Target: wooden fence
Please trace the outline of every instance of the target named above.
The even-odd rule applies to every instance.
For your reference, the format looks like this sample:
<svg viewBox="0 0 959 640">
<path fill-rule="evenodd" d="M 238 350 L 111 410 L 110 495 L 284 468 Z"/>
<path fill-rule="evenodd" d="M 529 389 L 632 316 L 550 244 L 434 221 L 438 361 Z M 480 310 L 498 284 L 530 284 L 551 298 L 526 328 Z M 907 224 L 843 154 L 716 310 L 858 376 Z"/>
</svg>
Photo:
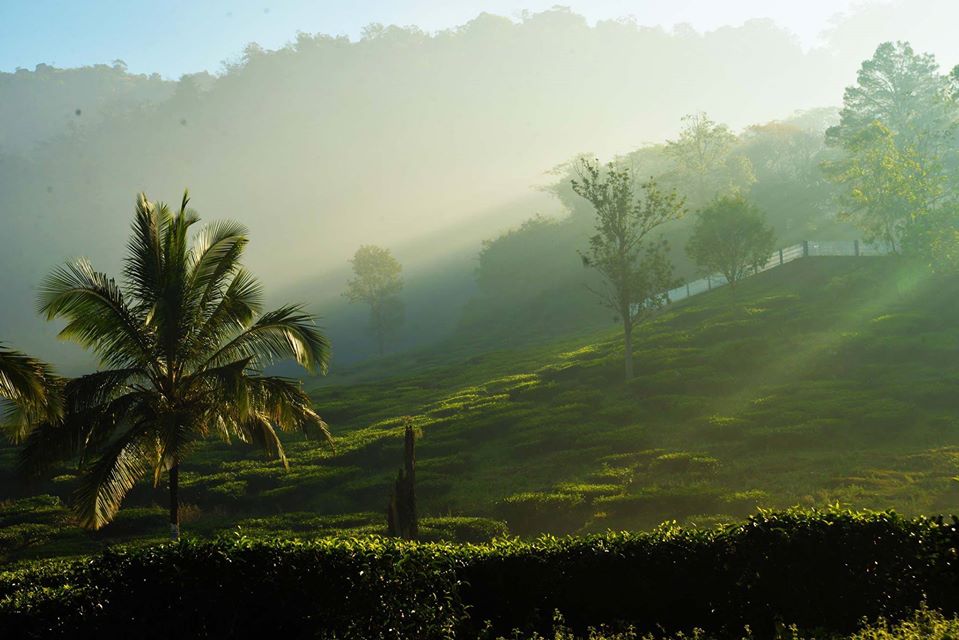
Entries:
<svg viewBox="0 0 959 640">
<path fill-rule="evenodd" d="M 794 245 L 780 249 L 774 252 L 763 266 L 750 274 L 751 275 L 772 269 L 801 258 L 819 256 L 847 256 L 851 257 L 885 255 L 889 253 L 888 249 L 881 246 L 867 244 L 857 240 L 819 241 L 806 240 Z M 676 302 L 729 284 L 722 274 L 712 274 L 697 280 L 688 282 L 664 293 L 666 302 Z"/>
</svg>

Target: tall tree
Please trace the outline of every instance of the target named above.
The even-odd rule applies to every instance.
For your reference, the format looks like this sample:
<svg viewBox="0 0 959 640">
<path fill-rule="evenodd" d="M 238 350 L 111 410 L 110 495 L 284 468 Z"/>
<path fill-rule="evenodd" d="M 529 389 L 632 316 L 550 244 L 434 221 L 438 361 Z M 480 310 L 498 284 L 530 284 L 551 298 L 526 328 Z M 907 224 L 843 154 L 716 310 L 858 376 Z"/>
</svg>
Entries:
<svg viewBox="0 0 959 640">
<path fill-rule="evenodd" d="M 829 129 L 827 136 L 830 141 L 844 147 L 857 144 L 862 134 L 877 122 L 882 123 L 892 134 L 901 149 L 911 148 L 923 155 L 940 153 L 955 133 L 957 115 L 949 78 L 940 74 L 938 64 L 933 55 L 916 53 L 907 42 L 887 42 L 879 45 L 871 58 L 863 62 L 857 74 L 857 83 L 846 88 L 840 113 L 840 124 Z"/>
<path fill-rule="evenodd" d="M 733 290 L 739 280 L 762 267 L 770 257 L 775 240 L 775 232 L 766 223 L 763 213 L 741 195 L 723 196 L 698 212 L 686 249 L 691 258 L 708 273 L 721 272 Z"/>
<path fill-rule="evenodd" d="M 686 193 L 695 204 L 700 206 L 714 197 L 739 188 L 743 188 L 755 181 L 751 164 L 746 156 L 734 152 L 738 139 L 726 125 L 714 122 L 703 112 L 682 117 L 683 127 L 677 139 L 668 141 L 665 150 L 668 156 L 672 158 L 679 183 L 686 185 Z"/>
<path fill-rule="evenodd" d="M 924 234 L 917 234 L 918 230 L 927 228 L 924 219 L 936 211 L 945 193 L 945 178 L 939 161 L 922 154 L 914 147 L 905 147 L 898 143 L 893 132 L 880 122 L 875 122 L 845 143 L 846 155 L 838 160 L 824 165 L 828 177 L 843 187 L 839 200 L 840 208 L 839 217 L 856 225 L 863 232 L 865 241 L 881 243 L 894 253 L 901 253 L 906 249 L 913 251 L 922 250 Z"/>
<path fill-rule="evenodd" d="M 596 269 L 601 275 L 605 285 L 603 291 L 595 291 L 602 304 L 613 311 L 623 326 L 626 379 L 632 378 L 634 372 L 632 334 L 634 326 L 650 311 L 666 303 L 666 292 L 674 283 L 666 240 L 651 238 L 652 232 L 667 222 L 681 218 L 685 212 L 684 200 L 674 192 L 663 192 L 652 180 L 638 184 L 630 168 L 608 163 L 604 170 L 597 160 L 582 159 L 578 166 L 578 178 L 572 181 L 572 189 L 591 204 L 596 211 L 595 234 L 589 238 L 589 249 L 580 253 L 585 266 Z"/>
<path fill-rule="evenodd" d="M 935 224 L 952 222 L 942 207 L 954 199 L 955 189 L 948 188 L 957 159 L 956 138 L 959 116 L 953 80 L 940 74 L 935 58 L 928 54 L 918 54 L 905 42 L 880 44 L 870 59 L 863 62 L 854 85 L 846 88 L 840 123 L 827 131 L 827 141 L 844 152 L 842 158 L 824 164 L 827 176 L 840 187 L 841 216 L 855 223 L 864 233 L 867 240 L 883 242 L 895 253 L 929 251 Z"/>
<path fill-rule="evenodd" d="M 403 322 L 404 306 L 398 295 L 404 286 L 401 276 L 402 267 L 388 249 L 372 245 L 364 245 L 358 249 L 351 260 L 354 278 L 348 282 L 348 288 L 344 295 L 352 302 L 363 302 L 370 306 L 370 328 L 375 338 L 380 356 L 384 354 L 386 338 Z"/>
<path fill-rule="evenodd" d="M 20 459 L 26 473 L 38 474 L 56 460 L 78 456 L 82 468 L 74 505 L 81 524 L 96 530 L 111 521 L 132 486 L 151 470 L 155 485 L 165 472 L 169 479 L 171 537 L 179 536 L 178 482 L 180 465 L 201 439 L 214 435 L 228 441 L 234 438 L 259 447 L 288 465 L 277 430 L 315 431 L 329 440 L 329 431 L 297 381 L 260 374 L 262 366 L 279 359 L 292 358 L 310 371 L 326 370 L 329 346 L 310 315 L 297 305 L 262 313 L 262 287 L 240 262 L 248 241 L 246 228 L 232 221 L 220 221 L 201 229 L 190 243 L 189 232 L 198 219 L 185 192 L 179 211 L 174 214 L 165 204 L 149 202 L 144 194 L 139 194 L 125 263 L 123 287 L 82 258 L 54 270 L 41 286 L 40 309 L 47 318 L 67 321 L 59 335 L 96 352 L 104 369 L 66 382 L 64 389 L 64 418 L 41 423 L 27 435 Z"/>
</svg>

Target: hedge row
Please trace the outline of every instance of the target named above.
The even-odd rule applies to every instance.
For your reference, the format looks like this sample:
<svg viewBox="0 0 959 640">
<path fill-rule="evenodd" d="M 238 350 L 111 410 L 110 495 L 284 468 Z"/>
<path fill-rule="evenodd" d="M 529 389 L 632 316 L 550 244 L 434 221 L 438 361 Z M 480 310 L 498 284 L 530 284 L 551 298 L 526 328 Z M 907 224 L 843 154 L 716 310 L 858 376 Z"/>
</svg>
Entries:
<svg viewBox="0 0 959 640">
<path fill-rule="evenodd" d="M 438 545 L 398 544 L 388 540 L 371 538 L 363 540 L 278 541 L 226 540 L 207 542 L 187 541 L 134 550 L 111 550 L 90 559 L 0 575 L 0 638 L 225 638 L 241 637 L 274 638 L 452 638 L 463 609 L 457 602 L 458 588 L 451 549 Z"/>
<path fill-rule="evenodd" d="M 114 550 L 87 560 L 0 575 L 0 637 L 199 637 L 258 636 L 421 639 L 507 635 L 513 630 L 548 632 L 556 609 L 575 630 L 591 626 L 634 627 L 640 631 L 705 629 L 712 634 L 740 637 L 748 624 L 757 638 L 772 637 L 777 625 L 794 623 L 806 630 L 852 632 L 864 618 L 901 619 L 923 603 L 953 615 L 959 607 L 959 520 L 905 519 L 895 514 L 791 511 L 755 515 L 742 525 L 707 531 L 664 526 L 652 533 L 613 533 L 582 538 L 543 538 L 533 542 L 503 540 L 487 545 L 410 544 L 379 539 L 296 542 L 234 541 L 186 542 L 138 550 Z"/>
<path fill-rule="evenodd" d="M 665 526 L 650 534 L 613 533 L 585 538 L 545 539 L 525 544 L 500 544 L 472 549 L 460 570 L 461 598 L 470 608 L 469 624 L 487 620 L 500 632 L 513 628 L 547 630 L 553 610 L 560 610 L 574 630 L 604 624 L 623 628 L 632 626 L 641 631 L 703 629 L 711 633 L 739 638 L 747 624 L 759 638 L 772 636 L 781 623 L 838 633 L 855 630 L 863 618 L 901 619 L 923 603 L 953 614 L 959 606 L 959 569 L 955 552 L 959 544 L 959 520 L 907 519 L 891 513 L 808 512 L 796 510 L 758 514 L 741 525 L 706 531 Z"/>
</svg>

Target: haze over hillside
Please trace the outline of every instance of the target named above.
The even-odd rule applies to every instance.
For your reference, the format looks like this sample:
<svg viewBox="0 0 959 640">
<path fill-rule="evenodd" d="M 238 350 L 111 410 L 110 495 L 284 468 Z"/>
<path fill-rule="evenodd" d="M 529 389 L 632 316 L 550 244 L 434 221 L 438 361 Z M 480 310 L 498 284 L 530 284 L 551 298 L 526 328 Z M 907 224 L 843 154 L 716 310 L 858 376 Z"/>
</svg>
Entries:
<svg viewBox="0 0 959 640">
<path fill-rule="evenodd" d="M 389 245 L 406 268 L 409 290 L 420 288 L 419 304 L 410 304 L 408 330 L 423 339 L 450 326 L 471 291 L 471 275 L 481 240 L 538 212 L 561 213 L 561 204 L 531 187 L 550 181 L 545 171 L 584 150 L 605 158 L 676 134 L 680 115 L 701 110 L 735 128 L 781 118 L 800 110 L 837 104 L 863 58 L 884 38 L 910 38 L 917 50 L 933 50 L 949 66 L 959 58 L 951 33 L 956 10 L 950 3 L 928 0 L 928 11 L 902 13 L 917 3 L 866 7 L 837 21 L 818 47 L 807 48 L 786 28 L 763 19 L 700 33 L 685 25 L 668 30 L 614 19 L 593 24 L 569 10 L 557 9 L 514 19 L 484 13 L 460 27 L 430 34 L 412 28 L 370 27 L 360 39 L 302 34 L 278 52 L 251 46 L 219 75 L 198 74 L 173 83 L 156 76 L 132 75 L 119 63 L 70 71 L 46 66 L 0 75 L 0 265 L 7 283 L 0 318 L 4 339 L 71 370 L 83 363 L 78 350 L 52 342 L 53 327 L 41 329 L 33 311 L 35 286 L 54 264 L 79 253 L 90 256 L 99 269 L 118 274 L 135 192 L 173 202 L 190 186 L 195 207 L 206 220 L 232 217 L 251 227 L 250 267 L 276 296 L 302 298 L 323 316 L 338 313 L 347 260 L 360 243 Z M 447 283 L 430 305 L 427 282 L 438 273 Z M 350 343 L 333 332 L 340 358 L 350 358 Z"/>
<path fill-rule="evenodd" d="M 959 148 L 959 0 L 570 0 L 569 8 L 543 0 L 124 0 L 0 0 L 0 638 L 309 637 L 353 639 L 778 640 L 945 640 L 959 636 Z"/>
</svg>

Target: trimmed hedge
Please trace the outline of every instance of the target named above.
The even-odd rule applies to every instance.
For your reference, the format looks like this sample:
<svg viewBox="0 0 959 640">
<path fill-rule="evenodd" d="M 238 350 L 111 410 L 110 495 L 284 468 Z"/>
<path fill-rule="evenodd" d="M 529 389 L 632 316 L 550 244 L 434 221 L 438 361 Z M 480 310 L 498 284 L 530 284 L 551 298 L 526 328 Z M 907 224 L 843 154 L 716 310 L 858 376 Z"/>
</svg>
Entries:
<svg viewBox="0 0 959 640">
<path fill-rule="evenodd" d="M 180 543 L 138 550 L 108 552 L 91 559 L 0 575 L 0 637 L 223 637 L 233 635 L 360 638 L 462 638 L 550 630 L 556 609 L 574 630 L 603 625 L 644 631 L 705 629 L 708 633 L 739 638 L 747 624 L 758 638 L 772 637 L 778 624 L 796 624 L 802 629 L 850 633 L 864 619 L 903 619 L 923 603 L 953 615 L 959 607 L 959 520 L 905 519 L 893 513 L 761 512 L 743 524 L 707 531 L 664 526 L 651 533 L 612 533 L 581 538 L 542 538 L 533 542 L 502 540 L 486 545 L 409 544 L 374 538 L 354 541 L 278 542 L 225 541 Z"/>
<path fill-rule="evenodd" d="M 442 545 L 414 545 L 373 538 L 364 540 L 323 540 L 314 542 L 229 540 L 168 544 L 137 550 L 111 550 L 85 561 L 49 565 L 41 568 L 0 575 L 0 638 L 215 638 L 248 637 L 392 639 L 423 638 L 427 640 L 451 638 L 463 610 L 458 601 L 452 550 Z"/>
<path fill-rule="evenodd" d="M 793 510 L 785 512 L 762 512 L 742 524 L 707 531 L 664 526 L 652 533 L 612 533 L 584 538 L 544 539 L 528 544 L 499 544 L 473 549 L 460 574 L 464 584 L 460 596 L 470 607 L 470 625 L 487 619 L 500 634 L 514 628 L 546 632 L 555 609 L 561 611 L 572 628 L 582 632 L 589 626 L 635 627 L 638 631 L 689 631 L 695 628 L 739 638 L 747 624 L 759 638 L 772 637 L 778 623 L 795 624 L 802 628 L 841 632 L 854 631 L 863 618 L 896 620 L 914 611 L 923 602 L 952 614 L 959 608 L 959 571 L 956 564 L 959 530 L 956 520 L 905 519 L 893 513 L 860 514 Z"/>
</svg>

